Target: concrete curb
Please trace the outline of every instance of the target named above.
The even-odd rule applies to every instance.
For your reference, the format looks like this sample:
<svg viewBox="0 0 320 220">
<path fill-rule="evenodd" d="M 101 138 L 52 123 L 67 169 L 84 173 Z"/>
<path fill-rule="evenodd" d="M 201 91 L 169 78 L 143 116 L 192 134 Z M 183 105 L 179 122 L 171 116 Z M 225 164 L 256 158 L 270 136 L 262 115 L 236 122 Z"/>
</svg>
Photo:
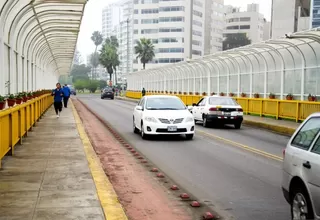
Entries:
<svg viewBox="0 0 320 220">
<path fill-rule="evenodd" d="M 79 115 L 73 104 L 71 98 L 71 105 L 73 114 L 77 125 L 77 129 L 80 137 L 83 144 L 89 167 L 95 184 L 99 200 L 105 216 L 105 220 L 128 220 L 128 219 L 122 206 L 119 201 L 118 197 L 111 183 L 107 177 L 103 169 L 99 159 L 96 154 L 87 135 Z"/>
<path fill-rule="evenodd" d="M 261 122 L 249 120 L 245 120 L 244 119 L 243 124 L 254 127 L 261 128 L 274 132 L 289 136 L 292 136 L 296 129 L 283 126 L 278 125 L 274 125 Z M 116 99 L 130 102 L 137 103 L 138 99 L 133 99 L 122 97 L 116 97 Z"/>
</svg>

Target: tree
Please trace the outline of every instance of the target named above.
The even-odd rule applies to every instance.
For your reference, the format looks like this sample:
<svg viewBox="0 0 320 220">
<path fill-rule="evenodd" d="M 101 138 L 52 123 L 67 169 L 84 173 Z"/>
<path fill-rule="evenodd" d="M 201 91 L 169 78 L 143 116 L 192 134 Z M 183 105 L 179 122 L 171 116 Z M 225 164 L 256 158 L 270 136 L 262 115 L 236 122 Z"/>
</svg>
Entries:
<svg viewBox="0 0 320 220">
<path fill-rule="evenodd" d="M 236 33 L 234 34 L 228 34 L 226 38 L 223 42 L 223 51 L 236 48 L 250 44 L 251 44 L 251 40 L 247 37 L 245 33 Z"/>
<path fill-rule="evenodd" d="M 78 80 L 74 82 L 74 86 L 76 90 L 84 92 L 84 90 L 87 86 L 87 81 L 89 80 L 85 80 L 81 79 L 79 80 Z"/>
<path fill-rule="evenodd" d="M 76 49 L 75 53 L 74 54 L 73 64 L 78 65 L 80 65 L 82 62 L 81 56 L 80 52 Z"/>
<path fill-rule="evenodd" d="M 145 64 L 149 62 L 150 61 L 152 61 L 155 56 L 154 50 L 154 46 L 151 41 L 150 39 L 142 38 L 138 41 L 136 46 L 134 47 L 135 51 L 135 55 L 136 53 L 137 55 L 136 59 L 140 59 L 140 60 L 143 65 L 143 69 L 145 69 Z"/>
<path fill-rule="evenodd" d="M 107 86 L 107 82 L 103 80 L 99 80 L 99 88 L 102 89 L 106 87 Z"/>
<path fill-rule="evenodd" d="M 99 56 L 100 56 L 98 52 L 95 52 L 91 54 L 90 57 L 90 64 L 93 69 L 96 69 L 100 63 L 99 62 Z M 96 74 L 93 74 L 93 77 L 91 78 L 96 79 L 97 75 L 96 77 Z"/>
<path fill-rule="evenodd" d="M 95 93 L 95 92 L 97 89 L 99 85 L 99 81 L 97 80 L 90 80 L 87 82 L 86 89 L 88 89 L 91 93 Z"/>
<path fill-rule="evenodd" d="M 79 65 L 73 65 L 71 72 L 70 76 L 71 75 L 73 77 L 72 80 L 73 83 L 77 81 L 78 80 L 87 80 L 89 79 L 88 74 L 90 72 L 90 68 L 83 64 Z"/>
<path fill-rule="evenodd" d="M 103 41 L 103 37 L 101 33 L 98 31 L 94 31 L 92 34 L 91 39 L 94 43 L 96 47 L 95 46 L 95 50 L 94 54 L 98 53 L 97 52 L 97 49 L 99 45 L 101 45 Z M 94 76 L 96 71 L 95 72 L 96 68 L 94 68 L 94 71 L 92 75 Z M 96 61 L 93 62 L 95 63 L 99 62 L 98 60 Z M 99 57 L 95 57 L 93 58 L 97 58 Z"/>
<path fill-rule="evenodd" d="M 112 75 L 115 69 L 116 72 L 116 66 L 118 66 L 120 62 L 119 61 L 119 57 L 117 53 L 117 49 L 119 45 L 118 42 L 117 38 L 115 36 L 111 36 L 111 37 L 106 39 L 105 42 L 102 47 L 100 53 L 100 63 L 106 68 L 108 73 L 110 77 L 110 82 L 112 79 Z"/>
</svg>

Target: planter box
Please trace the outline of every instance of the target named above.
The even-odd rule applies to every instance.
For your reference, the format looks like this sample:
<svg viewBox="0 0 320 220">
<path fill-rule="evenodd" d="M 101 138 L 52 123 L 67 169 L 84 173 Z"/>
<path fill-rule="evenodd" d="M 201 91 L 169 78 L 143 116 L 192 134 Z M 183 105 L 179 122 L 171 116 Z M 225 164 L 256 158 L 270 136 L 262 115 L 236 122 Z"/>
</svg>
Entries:
<svg viewBox="0 0 320 220">
<path fill-rule="evenodd" d="M 7 99 L 8 107 L 13 107 L 15 105 L 16 101 L 15 99 Z"/>
<path fill-rule="evenodd" d="M 4 101 L 5 102 L 0 102 L 0 110 L 3 110 L 5 108 L 6 102 Z"/>
<path fill-rule="evenodd" d="M 16 99 L 16 104 L 21 104 L 23 100 L 24 99 Z"/>
</svg>

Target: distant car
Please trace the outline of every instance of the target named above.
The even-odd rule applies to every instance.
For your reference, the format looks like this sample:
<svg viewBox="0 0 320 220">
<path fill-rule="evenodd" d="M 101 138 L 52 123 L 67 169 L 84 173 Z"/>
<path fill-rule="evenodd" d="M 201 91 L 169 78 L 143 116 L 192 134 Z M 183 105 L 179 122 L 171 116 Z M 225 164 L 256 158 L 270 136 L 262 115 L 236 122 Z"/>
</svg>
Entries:
<svg viewBox="0 0 320 220">
<path fill-rule="evenodd" d="M 189 140 L 193 139 L 195 129 L 194 118 L 180 98 L 175 96 L 159 95 L 147 95 L 142 98 L 134 109 L 133 116 L 133 127 L 134 133 L 140 133 L 142 138 L 144 139 L 151 135 L 185 135 L 186 139 Z"/>
<path fill-rule="evenodd" d="M 104 89 L 103 90 L 101 94 L 101 99 L 109 98 L 110 99 L 114 99 L 114 92 L 112 88 L 109 87 Z"/>
<path fill-rule="evenodd" d="M 194 103 L 192 108 L 188 107 L 192 113 L 194 117 L 196 122 L 198 121 L 202 121 L 203 126 L 206 127 L 211 123 L 229 124 L 233 124 L 236 129 L 240 129 L 243 119 L 243 109 L 235 100 L 230 97 L 218 96 L 206 96 L 201 99 L 198 103 Z"/>
<path fill-rule="evenodd" d="M 284 196 L 288 203 L 290 204 L 291 208 L 292 219 L 297 220 L 303 220 L 307 219 L 320 220 L 320 113 L 314 113 L 305 120 L 296 131 L 289 141 L 286 148 L 283 152 L 283 169 L 282 188 Z"/>
</svg>

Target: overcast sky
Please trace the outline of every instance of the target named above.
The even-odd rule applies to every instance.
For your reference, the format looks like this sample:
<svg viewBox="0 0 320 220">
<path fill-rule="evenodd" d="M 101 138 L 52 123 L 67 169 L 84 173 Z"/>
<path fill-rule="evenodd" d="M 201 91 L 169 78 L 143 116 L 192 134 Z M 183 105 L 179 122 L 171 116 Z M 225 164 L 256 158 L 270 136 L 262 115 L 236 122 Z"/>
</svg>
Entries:
<svg viewBox="0 0 320 220">
<path fill-rule="evenodd" d="M 101 32 L 102 20 L 102 9 L 109 4 L 117 0 L 91 0 L 87 3 L 86 7 L 81 27 L 78 42 L 77 48 L 81 53 L 83 61 L 86 62 L 86 56 L 94 51 L 94 45 L 90 38 L 92 33 L 97 30 Z M 266 19 L 270 22 L 271 14 L 271 0 L 225 0 L 225 5 L 231 5 L 241 7 L 242 11 L 246 10 L 247 4 L 254 3 L 260 3 L 260 12 L 265 15 Z"/>
</svg>

